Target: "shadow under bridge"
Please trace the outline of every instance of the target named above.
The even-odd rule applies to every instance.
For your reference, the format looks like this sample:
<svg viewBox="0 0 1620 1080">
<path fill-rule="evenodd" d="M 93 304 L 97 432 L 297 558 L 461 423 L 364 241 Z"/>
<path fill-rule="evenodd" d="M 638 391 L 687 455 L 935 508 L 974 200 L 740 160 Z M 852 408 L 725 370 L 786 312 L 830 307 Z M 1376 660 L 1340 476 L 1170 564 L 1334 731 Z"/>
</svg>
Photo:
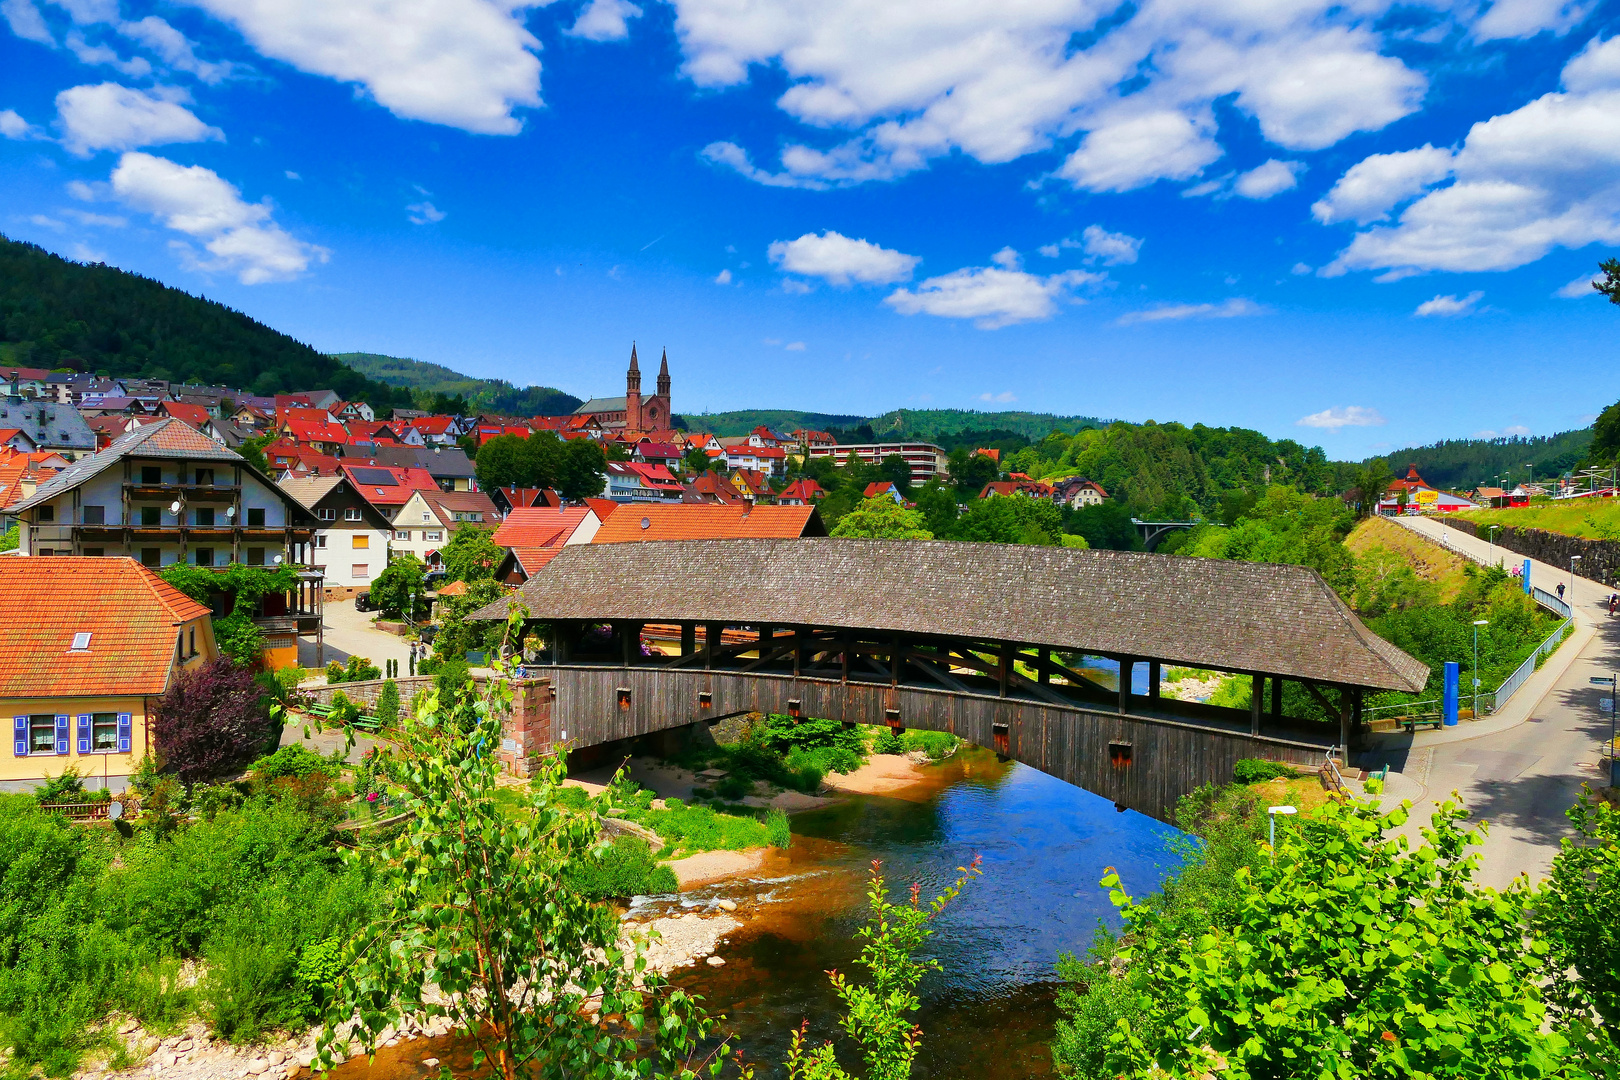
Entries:
<svg viewBox="0 0 1620 1080">
<path fill-rule="evenodd" d="M 1364 690 L 1421 690 L 1429 670 L 1366 629 L 1315 572 L 1306 568 L 1121 552 L 988 544 L 807 538 L 623 543 L 567 547 L 516 594 L 480 610 L 477 618 L 506 618 L 510 604 L 521 603 L 529 620 L 546 626 L 547 648 L 527 670 L 553 683 L 548 739 L 577 749 L 752 711 L 954 733 L 1132 809 L 1166 819 L 1181 796 L 1206 783 L 1228 781 L 1235 761 L 1250 757 L 1314 766 L 1358 731 Z M 1241 673 L 1252 678 L 1251 708 L 1233 710 L 1161 695 L 1166 664 Z M 1283 715 L 1282 685 L 1289 679 L 1303 684 L 1338 724 Z M 1086 656 L 1118 661 L 1119 687 L 1102 686 L 1085 667 Z M 1147 693 L 1132 692 L 1142 666 Z"/>
</svg>

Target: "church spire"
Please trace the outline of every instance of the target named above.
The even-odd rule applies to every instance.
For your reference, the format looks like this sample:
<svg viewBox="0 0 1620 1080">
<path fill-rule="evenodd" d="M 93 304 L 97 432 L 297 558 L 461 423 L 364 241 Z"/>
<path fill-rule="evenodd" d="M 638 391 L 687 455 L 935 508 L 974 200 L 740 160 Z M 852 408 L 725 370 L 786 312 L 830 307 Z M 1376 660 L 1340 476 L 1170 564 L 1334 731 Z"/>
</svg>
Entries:
<svg viewBox="0 0 1620 1080">
<path fill-rule="evenodd" d="M 640 387 L 640 373 L 635 344 L 633 342 L 629 368 L 627 372 L 627 393 L 635 393 L 639 395 Z"/>
<path fill-rule="evenodd" d="M 670 392 L 670 378 L 667 361 L 667 347 L 664 351 L 657 380 L 657 394 L 666 399 L 666 407 Z"/>
</svg>

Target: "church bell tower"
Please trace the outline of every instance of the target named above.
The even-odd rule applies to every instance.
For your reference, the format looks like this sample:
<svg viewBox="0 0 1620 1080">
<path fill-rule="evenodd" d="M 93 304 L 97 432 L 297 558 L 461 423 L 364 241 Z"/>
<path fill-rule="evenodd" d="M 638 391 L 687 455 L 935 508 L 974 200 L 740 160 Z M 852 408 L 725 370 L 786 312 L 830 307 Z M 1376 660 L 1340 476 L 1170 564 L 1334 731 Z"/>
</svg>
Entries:
<svg viewBox="0 0 1620 1080">
<path fill-rule="evenodd" d="M 629 367 L 627 373 L 625 426 L 626 432 L 643 430 L 641 422 L 641 378 L 635 344 L 633 343 Z"/>
</svg>

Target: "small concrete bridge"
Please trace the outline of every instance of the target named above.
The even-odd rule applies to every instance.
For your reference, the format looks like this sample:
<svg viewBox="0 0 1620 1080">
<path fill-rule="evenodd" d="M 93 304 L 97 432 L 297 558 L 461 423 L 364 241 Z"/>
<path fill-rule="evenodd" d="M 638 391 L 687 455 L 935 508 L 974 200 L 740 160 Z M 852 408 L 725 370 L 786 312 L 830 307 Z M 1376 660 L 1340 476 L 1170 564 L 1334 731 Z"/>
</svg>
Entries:
<svg viewBox="0 0 1620 1080">
<path fill-rule="evenodd" d="M 652 542 L 569 546 L 514 595 L 480 610 L 477 618 L 504 618 L 513 602 L 550 628 L 546 654 L 528 672 L 553 684 L 547 730 L 533 745 L 584 748 L 752 711 L 951 732 L 1133 809 L 1166 819 L 1181 796 L 1206 783 L 1228 781 L 1236 760 L 1254 757 L 1314 766 L 1358 729 L 1364 690 L 1421 690 L 1428 668 L 1369 632 L 1314 571 L 1299 567 L 1108 551 L 986 544 L 808 538 L 804 539 Z M 1161 696 L 1161 675 L 1167 664 L 1245 673 L 1254 681 L 1251 709 L 1227 709 Z M 1304 684 L 1338 724 L 1283 716 L 1283 681 Z M 1079 670 L 1086 655 L 1116 659 L 1122 673 L 1118 690 L 1107 689 Z M 1145 663 L 1147 694 L 1133 693 L 1132 672 Z"/>
</svg>

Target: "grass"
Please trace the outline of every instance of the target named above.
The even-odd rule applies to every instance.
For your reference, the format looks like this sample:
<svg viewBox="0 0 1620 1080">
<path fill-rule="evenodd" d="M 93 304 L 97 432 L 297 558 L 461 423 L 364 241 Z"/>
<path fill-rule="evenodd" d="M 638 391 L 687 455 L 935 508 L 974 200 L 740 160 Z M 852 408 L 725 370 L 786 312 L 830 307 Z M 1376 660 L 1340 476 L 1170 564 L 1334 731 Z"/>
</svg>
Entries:
<svg viewBox="0 0 1620 1080">
<path fill-rule="evenodd" d="M 770 829 L 758 819 L 719 812 L 708 806 L 687 805 L 676 799 L 667 799 L 664 809 L 651 809 L 631 815 L 632 819 L 654 831 L 681 855 L 713 850 L 742 850 L 767 846 L 773 837 Z"/>
<path fill-rule="evenodd" d="M 1345 547 L 1360 560 L 1373 549 L 1382 548 L 1400 557 L 1418 577 L 1435 585 L 1439 590 L 1438 603 L 1450 603 L 1459 596 L 1466 582 L 1464 568 L 1466 560 L 1431 541 L 1389 520 L 1378 517 L 1369 517 L 1357 525 L 1345 540 Z"/>
<path fill-rule="evenodd" d="M 1483 538 L 1485 525 L 1494 524 L 1522 528 L 1536 528 L 1575 537 L 1590 539 L 1620 539 L 1620 498 L 1571 500 L 1554 503 L 1537 503 L 1527 507 L 1462 512 L 1455 516 L 1480 524 Z"/>
</svg>

